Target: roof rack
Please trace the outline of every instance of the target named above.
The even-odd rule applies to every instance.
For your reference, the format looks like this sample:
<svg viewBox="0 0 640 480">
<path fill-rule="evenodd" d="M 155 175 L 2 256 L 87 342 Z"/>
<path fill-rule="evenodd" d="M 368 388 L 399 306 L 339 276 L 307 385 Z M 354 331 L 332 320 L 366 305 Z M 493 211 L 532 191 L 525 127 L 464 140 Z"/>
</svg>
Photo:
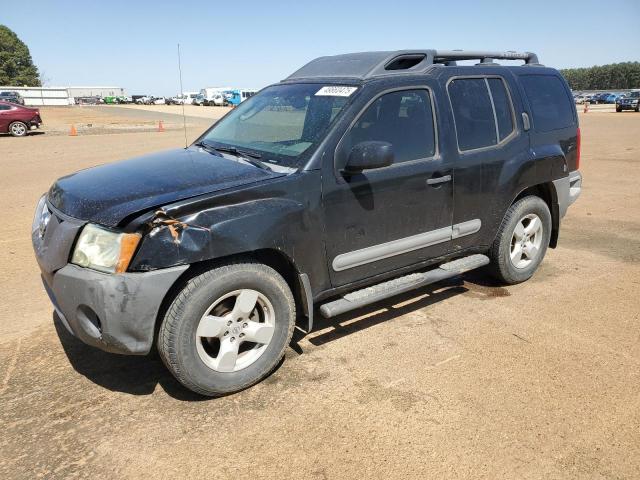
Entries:
<svg viewBox="0 0 640 480">
<path fill-rule="evenodd" d="M 503 52 L 491 51 L 475 51 L 453 50 L 434 50 L 434 63 L 445 63 L 454 62 L 460 60 L 478 60 L 483 64 L 492 63 L 495 59 L 510 60 L 522 60 L 529 65 L 539 65 L 537 54 L 530 52 L 523 52 L 507 51 Z"/>
<path fill-rule="evenodd" d="M 505 52 L 488 51 L 439 50 L 426 49 L 424 50 L 401 50 L 393 52 L 384 51 L 364 52 L 322 57 L 316 58 L 289 76 L 286 80 L 336 77 L 345 78 L 367 79 L 380 76 L 402 73 L 423 73 L 437 64 L 451 66 L 462 60 L 477 60 L 483 65 L 492 65 L 494 60 L 522 60 L 528 65 L 539 65 L 537 55 L 530 52 L 503 51 Z"/>
</svg>

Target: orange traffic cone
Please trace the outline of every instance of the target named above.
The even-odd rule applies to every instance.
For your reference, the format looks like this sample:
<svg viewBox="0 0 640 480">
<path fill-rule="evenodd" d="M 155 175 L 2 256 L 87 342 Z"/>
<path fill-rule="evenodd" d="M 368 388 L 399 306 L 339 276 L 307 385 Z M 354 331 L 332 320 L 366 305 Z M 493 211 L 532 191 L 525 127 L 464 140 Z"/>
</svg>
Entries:
<svg viewBox="0 0 640 480">
<path fill-rule="evenodd" d="M 72 124 L 70 129 L 69 136 L 77 136 L 78 133 L 77 132 L 75 125 Z"/>
<path fill-rule="evenodd" d="M 589 109 L 589 105 L 590 103 L 589 101 L 585 101 L 584 104 L 584 109 L 583 113 L 588 113 Z"/>
<path fill-rule="evenodd" d="M 163 132 L 165 131 L 164 129 L 163 122 L 161 119 L 158 124 L 158 128 L 157 131 L 159 132 Z"/>
</svg>

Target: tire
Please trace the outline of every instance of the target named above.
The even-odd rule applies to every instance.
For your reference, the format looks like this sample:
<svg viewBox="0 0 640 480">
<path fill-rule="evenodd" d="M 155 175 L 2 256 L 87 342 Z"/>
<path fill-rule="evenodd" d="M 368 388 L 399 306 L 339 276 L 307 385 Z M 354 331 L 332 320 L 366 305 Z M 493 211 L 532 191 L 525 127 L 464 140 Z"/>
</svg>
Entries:
<svg viewBox="0 0 640 480">
<path fill-rule="evenodd" d="M 549 243 L 551 232 L 551 216 L 547 204 L 540 198 L 536 196 L 527 196 L 514 203 L 507 211 L 493 243 L 489 250 L 490 264 L 490 271 L 498 280 L 507 284 L 516 284 L 526 281 L 534 274 L 545 255 Z"/>
<path fill-rule="evenodd" d="M 616 107 L 616 112 L 622 112 L 622 108 L 620 107 Z"/>
<path fill-rule="evenodd" d="M 288 284 L 274 269 L 259 263 L 244 262 L 228 264 L 205 272 L 189 280 L 173 301 L 165 315 L 159 331 L 158 349 L 163 362 L 179 382 L 192 391 L 207 396 L 219 396 L 237 392 L 257 383 L 271 373 L 283 357 L 292 336 L 295 323 L 295 302 Z M 250 338 L 257 342 L 246 341 Z"/>
<path fill-rule="evenodd" d="M 25 137 L 29 131 L 29 127 L 25 123 L 18 121 L 14 121 L 9 126 L 9 132 L 12 136 L 17 137 Z"/>
</svg>

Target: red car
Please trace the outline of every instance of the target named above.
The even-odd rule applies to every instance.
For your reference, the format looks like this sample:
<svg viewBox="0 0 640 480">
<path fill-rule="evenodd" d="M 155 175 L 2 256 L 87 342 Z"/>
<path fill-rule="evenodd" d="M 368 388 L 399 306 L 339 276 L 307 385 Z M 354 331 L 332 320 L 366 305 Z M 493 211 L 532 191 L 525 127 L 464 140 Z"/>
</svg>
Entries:
<svg viewBox="0 0 640 480">
<path fill-rule="evenodd" d="M 0 101 L 0 133 L 9 133 L 14 136 L 19 137 L 26 136 L 32 128 L 39 128 L 42 122 L 38 109 L 28 107 L 8 102 Z"/>
</svg>

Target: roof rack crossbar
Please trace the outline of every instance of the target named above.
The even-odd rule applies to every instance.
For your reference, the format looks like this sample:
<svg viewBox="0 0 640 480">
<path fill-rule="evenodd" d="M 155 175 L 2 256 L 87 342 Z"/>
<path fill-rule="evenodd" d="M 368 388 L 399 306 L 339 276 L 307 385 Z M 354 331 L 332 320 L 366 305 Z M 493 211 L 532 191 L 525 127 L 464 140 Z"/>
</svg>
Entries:
<svg viewBox="0 0 640 480">
<path fill-rule="evenodd" d="M 506 51 L 502 52 L 490 51 L 474 51 L 452 50 L 436 50 L 434 53 L 434 63 L 443 63 L 448 61 L 467 60 L 477 60 L 484 61 L 485 59 L 504 60 L 522 60 L 527 64 L 539 64 L 538 58 L 536 54 L 531 52 L 524 52 Z"/>
</svg>

